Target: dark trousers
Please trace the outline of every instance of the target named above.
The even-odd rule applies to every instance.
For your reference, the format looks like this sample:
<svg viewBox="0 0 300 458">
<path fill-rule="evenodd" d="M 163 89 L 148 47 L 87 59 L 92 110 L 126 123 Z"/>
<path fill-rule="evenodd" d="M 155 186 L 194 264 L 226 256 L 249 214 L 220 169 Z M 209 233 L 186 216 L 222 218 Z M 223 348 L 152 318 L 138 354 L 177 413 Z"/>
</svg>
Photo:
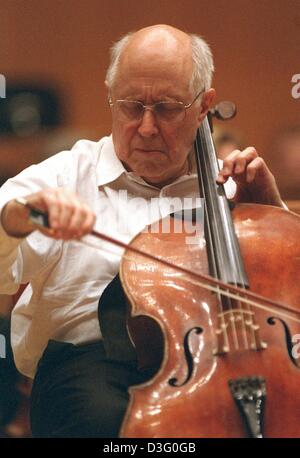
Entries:
<svg viewBox="0 0 300 458">
<path fill-rule="evenodd" d="M 118 436 L 120 428 L 129 399 L 128 387 L 146 381 L 156 372 L 157 368 L 147 368 L 140 372 L 137 368 L 137 355 L 128 336 L 126 325 L 126 299 L 118 275 L 108 286 L 102 295 L 99 304 L 99 317 L 104 341 L 86 345 L 76 346 L 70 343 L 56 342 L 51 339 L 39 363 L 33 386 L 31 402 L 31 424 L 33 437 L 99 437 L 110 438 Z"/>
<path fill-rule="evenodd" d="M 39 364 L 33 387 L 31 405 L 31 421 L 32 433 L 34 437 L 117 437 L 128 402 L 128 387 L 133 384 L 138 384 L 149 377 L 146 373 L 141 374 L 137 369 L 136 362 L 118 362 L 107 359 L 102 342 L 81 346 L 76 346 L 72 344 L 50 341 Z"/>
<path fill-rule="evenodd" d="M 0 316 L 0 337 L 5 336 L 5 358 L 1 353 L 0 358 L 0 438 L 2 429 L 6 425 L 12 420 L 16 413 L 20 399 L 20 396 L 17 388 L 17 384 L 20 376 L 15 365 L 12 352 L 10 338 L 10 320 Z"/>
</svg>

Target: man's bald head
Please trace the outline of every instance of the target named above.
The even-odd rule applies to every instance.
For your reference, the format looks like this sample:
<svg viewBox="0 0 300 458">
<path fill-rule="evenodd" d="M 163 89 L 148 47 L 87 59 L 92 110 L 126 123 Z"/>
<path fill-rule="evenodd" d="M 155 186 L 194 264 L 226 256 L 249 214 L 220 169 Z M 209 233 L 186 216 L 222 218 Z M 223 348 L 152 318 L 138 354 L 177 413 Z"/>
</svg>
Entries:
<svg viewBox="0 0 300 458">
<path fill-rule="evenodd" d="M 211 84 L 212 74 L 214 69 L 212 57 L 210 49 L 206 42 L 200 37 L 196 35 L 188 34 L 176 28 L 166 25 L 154 25 L 142 29 L 136 32 L 128 34 L 115 43 L 111 50 L 111 62 L 106 75 L 106 84 L 111 91 L 116 83 L 117 76 L 121 66 L 122 70 L 130 68 L 130 65 L 139 66 L 151 65 L 154 61 L 158 64 L 160 59 L 169 70 L 167 71 L 172 72 L 172 66 L 186 66 L 190 67 L 190 74 L 189 83 L 192 90 L 196 91 L 202 87 L 206 89 L 210 88 Z"/>
<path fill-rule="evenodd" d="M 189 35 L 178 29 L 167 25 L 154 25 L 142 29 L 134 33 L 130 34 L 130 38 L 123 50 L 124 53 L 129 52 L 132 50 L 138 51 L 140 50 L 151 49 L 153 53 L 162 51 L 167 53 L 174 52 L 178 52 L 183 47 L 186 52 L 191 52 L 191 40 Z"/>
</svg>

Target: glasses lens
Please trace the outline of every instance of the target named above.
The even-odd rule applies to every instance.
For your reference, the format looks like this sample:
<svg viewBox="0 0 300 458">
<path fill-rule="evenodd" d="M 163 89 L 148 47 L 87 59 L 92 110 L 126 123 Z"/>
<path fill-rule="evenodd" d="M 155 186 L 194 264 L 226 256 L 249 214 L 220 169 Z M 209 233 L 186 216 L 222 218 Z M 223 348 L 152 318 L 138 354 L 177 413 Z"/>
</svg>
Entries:
<svg viewBox="0 0 300 458">
<path fill-rule="evenodd" d="M 160 102 L 156 104 L 155 103 L 154 108 L 155 112 L 159 120 L 167 122 L 177 122 L 183 120 L 185 115 L 185 108 L 183 104 L 179 102 Z"/>
<path fill-rule="evenodd" d="M 129 119 L 133 120 L 141 118 L 144 110 L 143 106 L 140 102 L 136 101 L 129 101 L 124 100 L 120 101 L 117 101 L 116 105 L 118 110 L 121 115 L 127 119 Z"/>
<path fill-rule="evenodd" d="M 179 102 L 158 102 L 147 109 L 153 110 L 158 121 L 165 122 L 179 122 L 183 120 L 185 116 L 185 108 L 183 103 Z M 116 100 L 115 106 L 119 115 L 120 116 L 127 120 L 139 120 L 143 117 L 144 111 L 144 107 L 142 103 L 138 101 Z"/>
</svg>

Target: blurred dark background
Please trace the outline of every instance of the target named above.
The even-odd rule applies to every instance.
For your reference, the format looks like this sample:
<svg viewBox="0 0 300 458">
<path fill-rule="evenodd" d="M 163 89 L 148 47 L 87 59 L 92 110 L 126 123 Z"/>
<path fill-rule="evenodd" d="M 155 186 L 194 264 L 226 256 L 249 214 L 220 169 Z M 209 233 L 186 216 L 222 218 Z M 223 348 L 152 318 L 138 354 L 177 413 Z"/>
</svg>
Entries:
<svg viewBox="0 0 300 458">
<path fill-rule="evenodd" d="M 0 184 L 30 164 L 37 162 L 61 150 L 70 148 L 78 138 L 98 139 L 110 133 L 110 116 L 104 83 L 105 74 L 109 59 L 109 49 L 113 42 L 126 32 L 157 23 L 166 23 L 190 32 L 201 34 L 210 44 L 214 54 L 216 70 L 213 84 L 217 91 L 217 100 L 231 100 L 237 104 L 238 113 L 235 119 L 226 123 L 215 122 L 215 136 L 220 157 L 224 157 L 231 147 L 253 145 L 267 161 L 277 178 L 284 199 L 288 200 L 291 209 L 300 212 L 300 99 L 292 97 L 293 76 L 300 73 L 300 0 L 77 0 L 0 0 L 0 72 L 1 76 L 0 105 Z M 14 424 L 8 416 L 5 435 L 18 436 L 27 435 L 26 412 L 26 399 L 29 389 L 26 381 L 21 379 L 21 411 Z M 0 297 L 0 316 L 9 317 L 11 306 L 8 298 Z M 6 85 L 6 98 L 2 98 L 4 78 Z M 9 373 L 15 377 L 11 364 Z"/>
<path fill-rule="evenodd" d="M 0 109 L 0 170 L 2 181 L 28 165 L 71 145 L 79 138 L 97 139 L 110 132 L 110 114 L 107 104 L 104 83 L 105 73 L 109 58 L 108 50 L 112 43 L 126 32 L 156 23 L 167 23 L 185 30 L 201 34 L 210 44 L 214 53 L 216 68 L 214 83 L 218 95 L 217 101 L 229 99 L 237 103 L 238 113 L 237 118 L 219 127 L 242 137 L 245 145 L 254 145 L 271 165 L 279 160 L 273 157 L 274 138 L 280 132 L 300 124 L 300 99 L 292 98 L 292 76 L 300 73 L 300 0 L 184 0 L 57 0 L 0 0 L 0 73 L 5 76 L 7 88 L 32 88 L 32 94 L 24 93 L 10 104 L 10 110 L 13 114 L 14 135 L 3 132 L 4 116 Z M 300 199 L 300 184 L 294 197 Z M 22 103 L 30 105 L 27 110 L 22 110 Z M 45 113 L 48 104 L 48 126 Z M 37 97 L 44 90 L 44 99 Z M 0 106 L 5 104 L 5 99 L 0 99 Z M 45 110 L 41 116 L 38 109 Z M 300 169 L 299 152 L 298 165 Z"/>
</svg>

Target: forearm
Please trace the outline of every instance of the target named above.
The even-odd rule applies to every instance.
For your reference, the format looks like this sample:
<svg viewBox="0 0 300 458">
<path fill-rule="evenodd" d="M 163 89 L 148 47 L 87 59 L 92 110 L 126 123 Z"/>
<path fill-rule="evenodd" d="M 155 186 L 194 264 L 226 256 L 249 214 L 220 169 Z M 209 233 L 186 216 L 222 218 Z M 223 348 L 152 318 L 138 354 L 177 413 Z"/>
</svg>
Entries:
<svg viewBox="0 0 300 458">
<path fill-rule="evenodd" d="M 18 281 L 16 277 L 17 269 L 15 268 L 18 256 L 19 249 L 18 251 L 19 246 L 22 241 L 22 238 L 15 238 L 8 235 L 0 224 L 0 294 L 13 294 L 17 291 L 18 287 Z"/>
<path fill-rule="evenodd" d="M 34 229 L 30 222 L 28 222 L 28 215 L 24 213 L 29 211 L 13 199 L 12 199 L 5 204 L 0 212 L 0 293 L 5 294 L 14 294 L 18 289 L 23 273 L 23 260 L 20 264 L 18 261 L 21 257 L 19 248 L 25 237 L 33 231 Z"/>
</svg>

